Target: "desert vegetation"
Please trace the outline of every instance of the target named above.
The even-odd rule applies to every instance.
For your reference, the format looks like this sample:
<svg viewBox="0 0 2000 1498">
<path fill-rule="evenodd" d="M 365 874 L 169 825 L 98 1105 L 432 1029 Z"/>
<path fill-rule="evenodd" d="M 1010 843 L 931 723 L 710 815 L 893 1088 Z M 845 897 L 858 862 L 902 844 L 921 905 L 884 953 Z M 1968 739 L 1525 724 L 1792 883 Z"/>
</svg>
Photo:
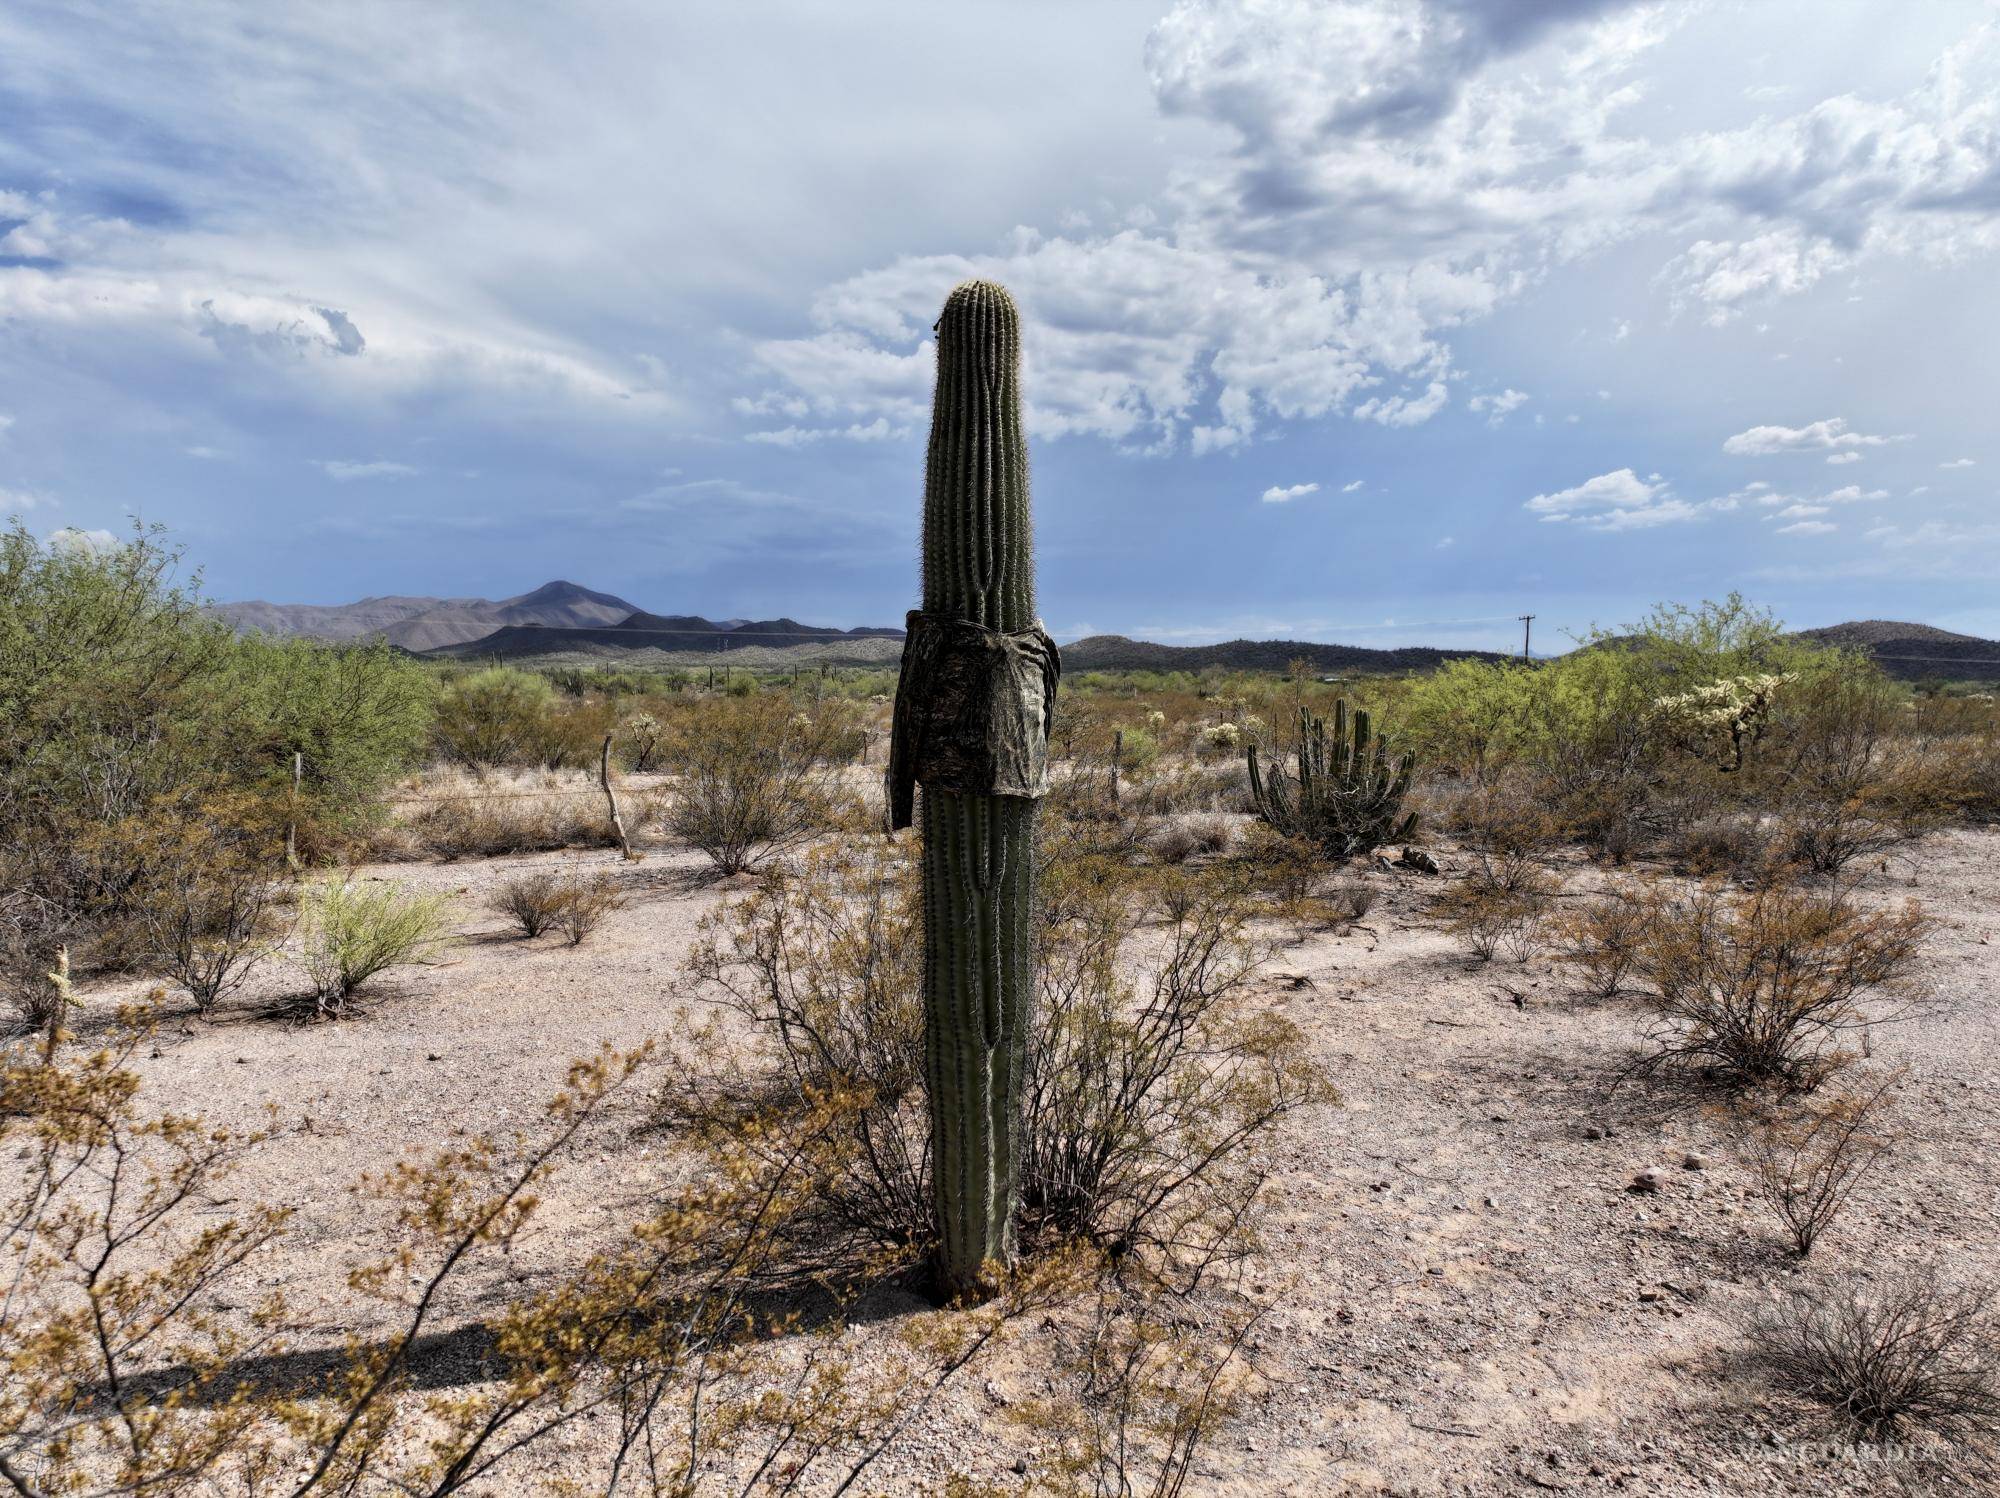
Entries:
<svg viewBox="0 0 2000 1498">
<path fill-rule="evenodd" d="M 376 647 L 240 639 L 213 623 L 162 536 L 141 530 L 115 551 L 49 547 L 16 529 L 0 554 L 0 938 L 9 1028 L 0 1112 L 8 1163 L 0 1475 L 20 1493 L 599 1491 L 1198 1492 L 1343 1481 L 1348 1449 L 1417 1492 L 1469 1471 L 1573 1483 L 1592 1466 L 1648 1491 L 1782 1490 L 1789 1447 L 1865 1451 L 1912 1490 L 1989 1477 L 1996 1426 L 1991 1064 L 2000 724 L 1990 700 L 1910 692 L 1849 653 L 1802 644 L 1741 600 L 1671 609 L 1538 664 L 1460 662 L 1415 679 L 1125 673 L 1062 682 L 1038 802 L 918 790 L 915 831 L 886 836 L 892 680 L 879 673 L 678 673 L 430 667 Z"/>
</svg>

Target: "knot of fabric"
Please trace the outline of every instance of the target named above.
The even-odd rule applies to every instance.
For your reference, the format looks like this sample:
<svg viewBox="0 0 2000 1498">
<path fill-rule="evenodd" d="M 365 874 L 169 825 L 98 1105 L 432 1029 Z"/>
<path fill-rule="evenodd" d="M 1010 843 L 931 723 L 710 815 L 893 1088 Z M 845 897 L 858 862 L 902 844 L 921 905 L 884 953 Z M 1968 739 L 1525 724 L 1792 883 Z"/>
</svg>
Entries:
<svg viewBox="0 0 2000 1498">
<path fill-rule="evenodd" d="M 970 621 L 910 611 L 894 708 L 887 780 L 891 830 L 911 826 L 916 784 L 956 793 L 1038 798 L 1047 790 L 1047 739 L 1060 667 L 1059 650 L 1041 626 L 1003 633 Z"/>
</svg>

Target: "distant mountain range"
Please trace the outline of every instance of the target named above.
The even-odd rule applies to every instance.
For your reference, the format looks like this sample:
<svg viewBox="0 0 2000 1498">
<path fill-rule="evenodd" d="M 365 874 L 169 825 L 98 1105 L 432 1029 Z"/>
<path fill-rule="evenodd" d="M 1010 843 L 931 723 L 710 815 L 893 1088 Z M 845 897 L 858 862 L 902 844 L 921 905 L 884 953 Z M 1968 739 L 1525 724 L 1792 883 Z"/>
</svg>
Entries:
<svg viewBox="0 0 2000 1498">
<path fill-rule="evenodd" d="M 701 655 L 751 648 L 766 650 L 864 640 L 901 641 L 903 630 L 865 626 L 847 630 L 810 626 L 793 619 L 712 621 L 700 616 L 668 616 L 635 610 L 609 628 L 564 628 L 555 636 L 543 624 L 512 624 L 475 639 L 438 648 L 433 653 L 457 658 L 510 659 L 561 652 L 593 655 L 624 654 L 639 650 Z"/>
<path fill-rule="evenodd" d="M 338 640 L 378 636 L 415 653 L 441 650 L 483 638 L 509 627 L 591 628 L 616 625 L 638 613 L 635 604 L 558 579 L 525 594 L 495 602 L 479 598 L 375 597 L 344 605 L 281 605 L 258 601 L 216 605 L 214 610 L 240 629 L 279 637 L 304 636 Z"/>
<path fill-rule="evenodd" d="M 560 580 L 499 602 L 475 598 L 379 597 L 344 605 L 281 605 L 258 601 L 213 606 L 238 629 L 341 640 L 378 636 L 415 653 L 455 659 L 612 662 L 646 666 L 729 658 L 751 668 L 804 664 L 895 665 L 904 631 L 881 626 L 846 629 L 808 625 L 791 618 L 710 620 L 700 616 L 653 614 L 617 597 Z M 1496 652 L 1418 647 L 1387 649 L 1310 642 L 1234 640 L 1212 645 L 1173 646 L 1099 634 L 1061 646 L 1065 671 L 1235 669 L 1280 672 L 1293 660 L 1306 659 L 1320 674 L 1420 672 L 1457 658 L 1501 659 Z M 2000 680 L 2000 643 L 1919 624 L 1870 620 L 1799 631 L 1804 639 L 1869 651 L 1888 673 L 1903 679 Z"/>
</svg>

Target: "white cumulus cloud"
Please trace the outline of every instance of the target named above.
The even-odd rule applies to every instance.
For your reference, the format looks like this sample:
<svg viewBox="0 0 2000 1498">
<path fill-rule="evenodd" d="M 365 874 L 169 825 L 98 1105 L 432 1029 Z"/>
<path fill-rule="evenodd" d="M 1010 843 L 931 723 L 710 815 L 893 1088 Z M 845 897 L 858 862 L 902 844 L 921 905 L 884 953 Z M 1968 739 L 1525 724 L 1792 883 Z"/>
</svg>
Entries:
<svg viewBox="0 0 2000 1498">
<path fill-rule="evenodd" d="M 1887 436 L 1854 432 L 1844 418 L 1829 418 L 1795 428 L 1778 425 L 1754 426 L 1725 440 L 1722 451 L 1735 456 L 1764 456 L 1790 452 L 1837 449 L 1828 462 L 1856 461 L 1862 455 L 1855 449 L 1881 446 L 1907 440 L 1907 435 Z"/>
<path fill-rule="evenodd" d="M 1263 491 L 1261 498 L 1264 503 L 1284 503 L 1317 492 L 1320 486 L 1315 482 L 1307 482 L 1284 487 L 1273 486 Z"/>
<path fill-rule="evenodd" d="M 1672 496 L 1669 485 L 1656 473 L 1643 480 L 1629 467 L 1594 477 L 1574 487 L 1537 495 L 1524 502 L 1524 507 L 1545 522 L 1575 522 L 1591 529 L 1620 531 L 1690 520 L 1711 509 L 1728 507 L 1713 501 L 1697 504 Z"/>
</svg>

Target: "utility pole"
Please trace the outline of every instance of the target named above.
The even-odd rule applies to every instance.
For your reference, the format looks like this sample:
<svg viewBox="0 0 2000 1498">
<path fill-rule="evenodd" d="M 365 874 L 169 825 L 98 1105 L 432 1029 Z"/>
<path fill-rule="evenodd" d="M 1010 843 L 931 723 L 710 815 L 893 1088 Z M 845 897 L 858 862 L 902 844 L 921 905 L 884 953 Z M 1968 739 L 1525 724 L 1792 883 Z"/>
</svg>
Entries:
<svg viewBox="0 0 2000 1498">
<path fill-rule="evenodd" d="M 1524 625 L 1523 654 L 1523 661 L 1531 660 L 1529 644 L 1531 633 L 1532 622 L 1536 616 L 1532 614 L 1517 616 Z"/>
</svg>

